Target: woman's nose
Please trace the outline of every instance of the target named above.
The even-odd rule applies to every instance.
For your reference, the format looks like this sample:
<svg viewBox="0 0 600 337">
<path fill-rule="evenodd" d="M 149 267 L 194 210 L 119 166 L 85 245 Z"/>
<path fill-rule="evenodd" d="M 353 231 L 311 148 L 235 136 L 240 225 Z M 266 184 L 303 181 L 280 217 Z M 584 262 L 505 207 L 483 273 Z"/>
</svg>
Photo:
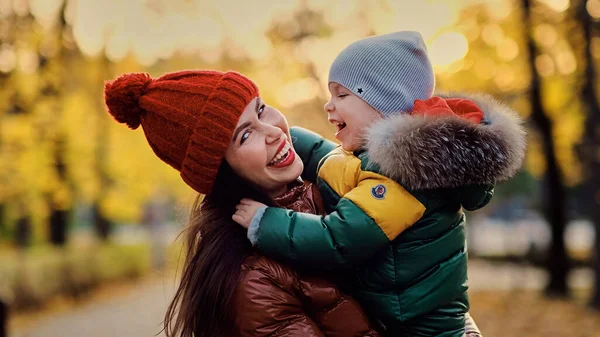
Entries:
<svg viewBox="0 0 600 337">
<path fill-rule="evenodd" d="M 282 137 L 284 133 L 282 129 L 274 125 L 268 124 L 264 124 L 265 131 L 266 137 L 266 141 L 268 144 L 279 141 Z"/>
</svg>

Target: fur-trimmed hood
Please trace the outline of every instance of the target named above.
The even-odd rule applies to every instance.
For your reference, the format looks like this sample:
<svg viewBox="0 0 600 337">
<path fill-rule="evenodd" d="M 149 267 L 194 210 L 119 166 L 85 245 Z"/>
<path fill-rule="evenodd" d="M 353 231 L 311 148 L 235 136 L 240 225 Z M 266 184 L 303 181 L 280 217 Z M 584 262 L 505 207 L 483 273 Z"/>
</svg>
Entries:
<svg viewBox="0 0 600 337">
<path fill-rule="evenodd" d="M 450 95 L 437 95 L 444 98 L 461 98 L 473 101 L 484 113 L 484 123 L 477 124 L 454 115 L 417 115 L 403 114 L 384 119 L 376 123 L 368 130 L 366 144 L 369 159 L 378 166 L 383 174 L 398 181 L 409 189 L 449 188 L 477 184 L 492 184 L 509 179 L 518 171 L 522 164 L 526 148 L 526 135 L 520 118 L 513 110 L 501 104 L 490 96 L 481 94 L 475 95 L 452 94 Z"/>
</svg>

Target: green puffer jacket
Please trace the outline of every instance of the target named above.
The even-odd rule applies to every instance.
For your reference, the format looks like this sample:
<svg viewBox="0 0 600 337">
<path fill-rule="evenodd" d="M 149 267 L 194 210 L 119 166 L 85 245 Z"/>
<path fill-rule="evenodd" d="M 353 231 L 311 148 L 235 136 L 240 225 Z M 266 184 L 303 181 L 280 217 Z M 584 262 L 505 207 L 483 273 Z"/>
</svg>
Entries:
<svg viewBox="0 0 600 337">
<path fill-rule="evenodd" d="M 515 113 L 486 96 L 470 97 L 484 113 L 485 118 L 479 125 L 453 115 L 396 116 L 378 122 L 368 130 L 366 150 L 349 154 L 312 132 L 299 128 L 292 128 L 295 149 L 305 164 L 303 176 L 308 180 L 316 180 L 325 202 L 328 215 L 324 217 L 270 207 L 265 210 L 257 226 L 249 228 L 249 238 L 264 254 L 296 265 L 351 271 L 346 279 L 350 291 L 370 315 L 384 327 L 388 336 L 462 336 L 469 307 L 467 292 L 467 254 L 465 242 L 465 215 L 462 209 L 475 210 L 487 204 L 493 193 L 493 185 L 514 175 L 521 165 L 525 148 L 525 134 Z"/>
</svg>

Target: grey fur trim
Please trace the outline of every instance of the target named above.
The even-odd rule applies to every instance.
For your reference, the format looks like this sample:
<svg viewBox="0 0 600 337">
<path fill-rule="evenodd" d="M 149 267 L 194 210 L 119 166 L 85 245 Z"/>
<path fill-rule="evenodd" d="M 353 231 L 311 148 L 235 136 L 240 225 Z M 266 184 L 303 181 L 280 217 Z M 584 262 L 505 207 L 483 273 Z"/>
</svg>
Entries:
<svg viewBox="0 0 600 337">
<path fill-rule="evenodd" d="M 260 223 L 262 219 L 267 208 L 268 207 L 264 206 L 256 210 L 255 214 L 254 215 L 248 228 L 247 235 L 248 238 L 252 245 L 252 246 L 256 247 L 258 244 L 258 232 L 260 228 Z"/>
<path fill-rule="evenodd" d="M 403 114 L 384 119 L 376 123 L 368 130 L 366 147 L 369 159 L 380 167 L 382 174 L 398 181 L 407 189 L 449 188 L 474 184 L 492 184 L 511 178 L 521 168 L 526 148 L 526 135 L 521 119 L 514 111 L 498 102 L 489 95 L 453 95 L 438 95 L 447 98 L 465 98 L 474 101 L 484 113 L 485 124 L 475 124 L 455 116 L 415 116 Z"/>
</svg>

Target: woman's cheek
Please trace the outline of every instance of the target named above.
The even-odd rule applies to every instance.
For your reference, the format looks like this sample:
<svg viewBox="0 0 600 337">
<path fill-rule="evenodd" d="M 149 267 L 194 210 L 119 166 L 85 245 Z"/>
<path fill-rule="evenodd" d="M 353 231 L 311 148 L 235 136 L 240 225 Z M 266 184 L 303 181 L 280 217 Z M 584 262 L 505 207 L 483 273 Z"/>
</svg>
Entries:
<svg viewBox="0 0 600 337">
<path fill-rule="evenodd" d="M 287 132 L 288 126 L 287 121 L 285 117 L 281 112 L 277 111 L 272 114 L 273 118 L 270 121 L 271 125 L 275 126 Z"/>
<path fill-rule="evenodd" d="M 266 150 L 264 144 L 260 146 L 259 142 L 254 142 L 251 144 L 249 144 L 248 149 L 244 157 L 244 162 L 252 165 L 253 166 L 264 166 L 264 158 L 266 157 L 265 152 Z"/>
</svg>

